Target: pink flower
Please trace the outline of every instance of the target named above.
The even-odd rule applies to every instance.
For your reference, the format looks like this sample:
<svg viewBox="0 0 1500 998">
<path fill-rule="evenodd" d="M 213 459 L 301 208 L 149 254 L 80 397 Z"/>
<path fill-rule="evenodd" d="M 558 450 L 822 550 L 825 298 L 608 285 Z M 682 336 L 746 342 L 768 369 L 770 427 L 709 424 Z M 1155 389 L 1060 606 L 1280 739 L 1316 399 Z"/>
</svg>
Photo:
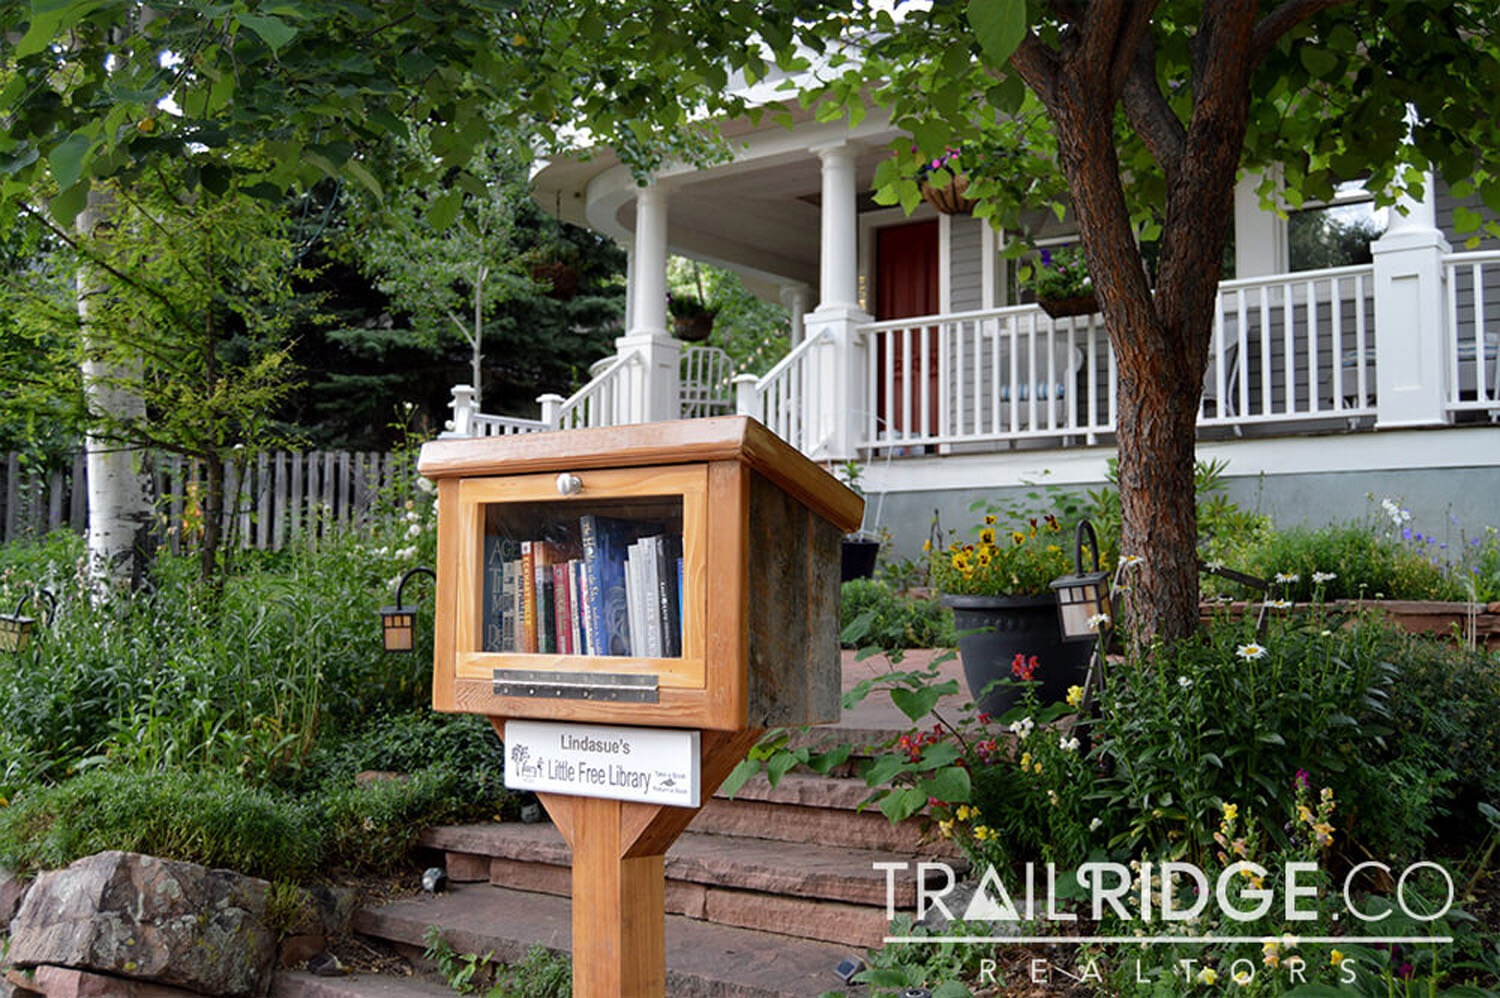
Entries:
<svg viewBox="0 0 1500 998">
<path fill-rule="evenodd" d="M 1295 782 L 1298 789 L 1306 790 L 1309 786 L 1310 776 L 1309 772 L 1304 769 L 1298 769 L 1295 778 Z"/>
</svg>

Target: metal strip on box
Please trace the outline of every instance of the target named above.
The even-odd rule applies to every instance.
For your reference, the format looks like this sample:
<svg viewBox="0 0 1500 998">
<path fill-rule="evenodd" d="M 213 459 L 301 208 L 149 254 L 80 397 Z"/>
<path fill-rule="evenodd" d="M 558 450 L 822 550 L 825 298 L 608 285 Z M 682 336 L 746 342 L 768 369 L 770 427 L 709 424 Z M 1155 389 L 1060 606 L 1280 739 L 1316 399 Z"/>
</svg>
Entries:
<svg viewBox="0 0 1500 998">
<path fill-rule="evenodd" d="M 612 702 L 659 703 L 658 676 L 653 674 L 629 674 L 495 668 L 493 672 L 493 693 L 498 696 L 588 700 Z"/>
</svg>

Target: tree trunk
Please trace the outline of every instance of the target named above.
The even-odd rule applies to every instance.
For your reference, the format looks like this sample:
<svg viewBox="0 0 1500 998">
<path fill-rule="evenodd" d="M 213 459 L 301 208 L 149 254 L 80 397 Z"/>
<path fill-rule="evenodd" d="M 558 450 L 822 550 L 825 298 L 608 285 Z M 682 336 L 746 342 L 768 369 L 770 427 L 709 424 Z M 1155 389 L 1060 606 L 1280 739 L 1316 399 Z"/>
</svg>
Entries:
<svg viewBox="0 0 1500 998">
<path fill-rule="evenodd" d="M 1117 359 L 1117 432 L 1122 515 L 1121 554 L 1143 557 L 1125 576 L 1127 618 L 1135 642 L 1186 636 L 1197 626 L 1198 589 L 1194 479 L 1195 434 L 1201 379 L 1191 374 L 1181 338 L 1162 321 L 1143 267 L 1120 182 L 1113 137 L 1113 104 L 1097 98 L 1086 79 L 1063 72 L 1048 107 L 1059 136 L 1059 164 L 1067 180 L 1090 271 Z"/>
<path fill-rule="evenodd" d="M 224 480 L 223 461 L 215 455 L 206 461 L 207 480 L 204 507 L 204 530 L 200 555 L 200 578 L 206 581 L 216 578 L 217 556 L 221 543 L 224 506 Z"/>
<path fill-rule="evenodd" d="M 85 435 L 89 510 L 87 539 L 89 574 L 97 596 L 116 588 L 137 588 L 143 581 L 155 544 L 148 451 L 132 448 L 91 431 Z M 80 267 L 77 285 L 77 305 L 86 358 L 80 369 L 90 412 L 108 412 L 120 422 L 145 419 L 144 404 L 138 396 L 119 386 L 132 380 L 133 373 L 95 358 L 91 319 L 94 298 L 108 294 L 108 279 L 96 270 Z M 87 239 L 107 220 L 115 204 L 111 193 L 94 188 L 76 222 L 77 231 Z"/>
</svg>

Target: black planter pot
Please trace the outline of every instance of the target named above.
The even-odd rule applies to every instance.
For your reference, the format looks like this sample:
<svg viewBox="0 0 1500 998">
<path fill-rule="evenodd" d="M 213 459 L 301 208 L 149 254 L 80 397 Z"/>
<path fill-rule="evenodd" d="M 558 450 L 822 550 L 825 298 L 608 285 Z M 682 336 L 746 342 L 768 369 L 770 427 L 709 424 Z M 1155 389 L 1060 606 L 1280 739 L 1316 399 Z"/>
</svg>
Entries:
<svg viewBox="0 0 1500 998">
<path fill-rule="evenodd" d="M 857 540 L 852 537 L 844 537 L 843 556 L 843 572 L 837 581 L 846 582 L 850 579 L 867 579 L 874 574 L 874 561 L 880 554 L 880 540 Z"/>
<path fill-rule="evenodd" d="M 1056 599 L 1051 596 L 1023 597 L 961 596 L 947 595 L 941 601 L 954 610 L 960 655 L 969 689 L 982 709 L 997 718 L 1020 700 L 1020 686 L 1000 686 L 981 699 L 979 692 L 996 679 L 1013 678 L 1011 670 L 1015 655 L 1037 656 L 1039 664 L 1034 678 L 1040 681 L 1037 695 L 1043 704 L 1065 700 L 1069 686 L 1083 685 L 1093 644 L 1087 641 L 1063 642 L 1059 626 Z"/>
<path fill-rule="evenodd" d="M 856 579 L 871 577 L 874 572 L 880 547 L 880 541 L 844 538 L 842 545 L 841 581 L 846 582 Z"/>
</svg>

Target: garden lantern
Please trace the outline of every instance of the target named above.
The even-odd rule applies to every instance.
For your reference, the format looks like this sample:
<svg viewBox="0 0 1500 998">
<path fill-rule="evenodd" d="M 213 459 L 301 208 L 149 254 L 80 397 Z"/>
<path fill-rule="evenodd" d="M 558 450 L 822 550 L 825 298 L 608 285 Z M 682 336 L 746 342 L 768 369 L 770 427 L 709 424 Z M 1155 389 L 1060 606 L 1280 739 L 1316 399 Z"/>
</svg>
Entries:
<svg viewBox="0 0 1500 998">
<path fill-rule="evenodd" d="M 382 627 L 384 651 L 411 653 L 414 649 L 414 623 L 418 605 L 405 605 L 402 596 L 407 581 L 415 574 L 423 574 L 436 580 L 434 570 L 418 566 L 404 573 L 398 584 L 396 596 L 396 605 L 383 607 L 379 611 L 382 618 Z"/>
<path fill-rule="evenodd" d="M 1052 580 L 1050 585 L 1057 594 L 1060 627 L 1063 641 L 1091 640 L 1097 636 L 1100 616 L 1107 620 L 1111 608 L 1108 583 L 1108 573 L 1100 570 L 1098 541 L 1094 528 L 1086 518 L 1078 523 L 1075 535 L 1075 573 Z M 1088 534 L 1093 566 L 1093 570 L 1085 573 L 1082 554 L 1085 530 Z"/>
<path fill-rule="evenodd" d="M 17 652 L 23 651 L 27 647 L 36 618 L 23 616 L 22 612 L 28 602 L 33 599 L 33 593 L 27 592 L 19 601 L 13 614 L 0 614 L 0 651 Z M 56 598 L 48 589 L 37 589 L 35 594 L 46 598 L 48 602 L 46 621 L 50 626 L 56 605 Z"/>
</svg>

